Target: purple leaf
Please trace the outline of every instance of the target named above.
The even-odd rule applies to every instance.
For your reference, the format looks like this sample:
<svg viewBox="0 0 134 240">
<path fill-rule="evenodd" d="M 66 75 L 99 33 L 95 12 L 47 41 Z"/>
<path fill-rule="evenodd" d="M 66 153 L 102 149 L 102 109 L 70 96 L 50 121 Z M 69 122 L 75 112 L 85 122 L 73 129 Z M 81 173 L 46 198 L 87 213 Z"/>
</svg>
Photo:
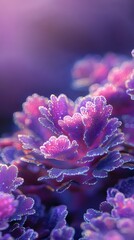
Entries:
<svg viewBox="0 0 134 240">
<path fill-rule="evenodd" d="M 33 210 L 34 200 L 32 198 L 28 197 L 27 197 L 24 195 L 19 195 L 17 198 L 18 201 L 18 205 L 16 211 L 12 217 L 11 220 L 19 220 L 23 217 L 21 216 L 25 216 L 30 215 L 35 213 L 34 208 Z"/>
<path fill-rule="evenodd" d="M 6 193 L 12 193 L 10 192 L 15 191 L 18 186 L 22 185 L 23 181 L 23 179 L 19 177 L 19 178 L 17 177 L 18 173 L 18 170 L 16 166 L 12 165 L 8 167 L 5 165 L 0 165 L 0 191 L 2 191 Z"/>
</svg>

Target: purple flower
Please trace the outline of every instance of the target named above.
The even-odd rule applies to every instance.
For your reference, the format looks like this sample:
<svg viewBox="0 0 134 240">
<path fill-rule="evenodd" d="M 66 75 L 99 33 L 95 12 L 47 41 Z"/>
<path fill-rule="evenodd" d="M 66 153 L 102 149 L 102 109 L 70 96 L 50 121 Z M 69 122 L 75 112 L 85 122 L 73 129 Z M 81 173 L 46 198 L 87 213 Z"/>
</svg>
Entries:
<svg viewBox="0 0 134 240">
<path fill-rule="evenodd" d="M 78 98 L 74 103 L 62 94 L 58 97 L 52 95 L 49 100 L 45 98 L 35 95 L 27 99 L 26 103 L 23 104 L 23 112 L 15 114 L 15 121 L 21 129 L 19 133 L 19 139 L 22 144 L 22 148 L 16 138 L 17 145 L 16 143 L 11 146 L 4 148 L 2 155 L 6 161 L 12 158 L 34 163 L 38 165 L 44 165 L 46 169 L 44 168 L 45 176 L 39 179 L 54 179 L 58 182 L 64 183 L 58 191 L 62 191 L 70 186 L 72 182 L 76 182 L 88 184 L 91 183 L 95 183 L 96 179 L 106 177 L 109 172 L 119 167 L 123 164 L 119 150 L 119 145 L 124 142 L 123 135 L 119 129 L 121 124 L 117 118 L 111 118 L 112 106 L 108 105 L 104 97 L 93 97 L 87 96 L 82 98 Z M 16 145 L 20 147 L 17 150 Z"/>
<path fill-rule="evenodd" d="M 74 67 L 73 74 L 73 78 L 76 78 L 74 82 L 74 86 L 75 85 L 78 87 L 83 87 L 85 86 L 89 87 L 89 91 L 92 96 L 99 96 L 103 95 L 107 99 L 108 103 L 112 105 L 113 107 L 113 115 L 115 116 L 119 116 L 119 117 L 123 114 L 131 114 L 133 111 L 133 104 L 129 97 L 126 93 L 127 88 L 126 86 L 126 82 L 129 78 L 131 74 L 134 67 L 134 64 L 132 59 L 130 62 L 130 60 L 122 56 L 114 55 L 110 54 L 103 57 L 105 58 L 98 58 L 94 56 L 93 56 L 82 61 L 79 61 Z"/>
<path fill-rule="evenodd" d="M 126 163 L 122 166 L 126 168 L 133 169 L 134 167 L 134 152 L 133 148 L 134 144 L 134 118 L 133 114 L 134 110 L 134 105 L 132 100 L 133 88 L 133 75 L 132 71 L 134 67 L 134 63 L 133 60 L 129 61 L 131 60 L 121 58 L 117 55 L 115 59 L 116 59 L 117 57 L 118 61 L 115 61 L 115 66 L 114 64 L 108 69 L 107 76 L 105 77 L 99 73 L 101 80 L 99 81 L 96 79 L 95 74 L 91 77 L 91 82 L 90 80 L 90 76 L 88 80 L 89 91 L 91 96 L 104 96 L 107 100 L 107 102 L 113 106 L 113 110 L 112 115 L 119 118 L 123 123 L 121 127 L 125 135 L 125 145 L 123 145 L 123 155 L 124 163 Z M 97 72 L 100 63 L 103 62 L 104 66 L 108 66 L 109 62 L 106 56 L 100 62 L 96 59 L 97 65 L 95 69 L 94 67 L 94 71 Z M 90 66 L 90 60 L 91 62 L 91 67 L 92 65 L 92 58 L 88 60 L 86 60 L 86 63 L 89 68 Z M 81 67 L 81 63 L 78 66 L 78 72 Z M 81 70 L 81 79 L 82 77 L 83 72 Z M 131 95 L 131 99 L 130 97 L 129 95 Z M 82 86 L 82 81 L 81 84 Z"/>
<path fill-rule="evenodd" d="M 115 54 L 110 53 L 101 58 L 100 56 L 96 55 L 90 55 L 81 60 L 77 61 L 74 66 L 72 70 L 73 84 L 73 85 L 75 88 L 79 88 L 88 87 L 95 83 L 102 84 L 106 83 L 108 75 L 111 69 L 112 69 L 115 67 L 120 65 L 125 58 L 125 56 L 119 56 Z"/>
<path fill-rule="evenodd" d="M 108 75 L 107 80 L 105 83 L 106 84 L 98 85 L 92 85 L 90 89 L 89 87 L 89 90 L 93 96 L 97 96 L 101 95 L 105 96 L 109 104 L 111 104 L 113 107 L 113 115 L 116 116 L 120 117 L 124 114 L 129 114 L 133 113 L 133 104 L 130 98 L 127 94 L 126 91 L 127 91 L 126 84 L 126 83 L 130 76 L 134 67 L 134 65 L 133 61 L 126 61 L 125 63 L 124 61 L 120 67 L 116 67 L 111 70 Z M 118 98 L 118 102 L 117 100 Z"/>
<path fill-rule="evenodd" d="M 18 186 L 22 185 L 23 181 L 23 179 L 19 177 L 17 177 L 18 173 L 18 170 L 16 166 L 12 165 L 9 167 L 6 166 L 1 164 L 0 167 L 0 230 L 5 230 L 10 233 L 12 228 L 14 229 L 13 231 L 14 233 L 18 227 L 18 230 L 21 226 L 23 221 L 24 223 L 28 215 L 34 214 L 35 211 L 33 209 L 34 200 L 31 198 L 24 195 L 20 194 L 21 193 L 17 190 Z M 23 229 L 23 233 L 26 233 L 27 230 Z M 29 239 L 36 239 L 34 238 L 33 238 L 29 236 Z M 36 232 L 33 234 L 37 236 Z M 22 237 L 22 233 L 21 236 L 19 237 Z M 22 238 L 17 238 L 20 239 Z"/>
<path fill-rule="evenodd" d="M 101 205 L 101 211 L 97 211 L 93 209 L 88 209 L 84 217 L 85 222 L 81 225 L 83 231 L 81 240 L 103 240 L 116 239 L 123 240 L 127 239 L 132 240 L 134 237 L 134 228 L 133 230 L 134 222 L 134 195 L 132 195 L 128 197 L 121 192 L 116 189 L 117 188 L 113 188 L 108 190 L 107 197 L 107 201 L 102 204 Z M 122 185 L 126 185 L 127 184 L 127 180 L 122 180 Z M 129 184 L 130 182 L 130 177 L 128 180 Z M 132 184 L 131 186 L 131 190 L 133 188 Z"/>
<path fill-rule="evenodd" d="M 7 226 L 8 228 L 8 223 L 6 223 L 8 218 L 12 217 L 12 216 L 16 210 L 18 203 L 18 201 L 14 199 L 15 198 L 11 195 L 6 193 L 0 192 L 0 230 L 2 230 L 6 228 Z"/>
</svg>

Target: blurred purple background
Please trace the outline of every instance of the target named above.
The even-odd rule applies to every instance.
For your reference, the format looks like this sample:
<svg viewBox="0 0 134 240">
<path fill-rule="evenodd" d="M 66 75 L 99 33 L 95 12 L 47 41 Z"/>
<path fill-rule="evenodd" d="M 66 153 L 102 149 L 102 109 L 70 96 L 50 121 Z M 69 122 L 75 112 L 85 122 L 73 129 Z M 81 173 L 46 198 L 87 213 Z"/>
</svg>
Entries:
<svg viewBox="0 0 134 240">
<path fill-rule="evenodd" d="M 71 84 L 71 70 L 75 61 L 80 58 L 89 53 L 96 53 L 103 54 L 110 51 L 130 55 L 131 51 L 134 47 L 134 1 L 132 0 L 79 0 L 40 0 L 36 1 L 30 0 L 19 1 L 1 0 L 0 3 L 0 131 L 5 131 L 4 127 L 12 117 L 13 112 L 21 109 L 21 105 L 27 96 L 35 92 L 48 97 L 51 93 L 58 94 L 62 92 L 71 97 L 75 98 L 78 93 L 74 93 L 70 86 Z"/>
</svg>

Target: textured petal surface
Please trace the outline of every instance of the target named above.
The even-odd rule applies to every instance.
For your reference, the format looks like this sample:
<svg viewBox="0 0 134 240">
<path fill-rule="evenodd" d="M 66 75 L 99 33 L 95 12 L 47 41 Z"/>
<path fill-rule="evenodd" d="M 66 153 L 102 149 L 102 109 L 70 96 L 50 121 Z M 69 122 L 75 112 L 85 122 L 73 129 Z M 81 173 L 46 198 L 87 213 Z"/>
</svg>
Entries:
<svg viewBox="0 0 134 240">
<path fill-rule="evenodd" d="M 121 181 L 117 187 L 117 188 L 112 188 L 108 190 L 107 197 L 107 202 L 104 203 L 107 204 L 111 205 L 111 209 L 109 212 L 97 211 L 93 209 L 88 209 L 84 217 L 85 222 L 81 223 L 81 227 L 83 231 L 81 240 L 88 240 L 93 239 L 98 240 L 119 239 L 121 240 L 128 239 L 132 240 L 134 237 L 134 232 L 133 228 L 134 222 L 134 196 L 132 193 L 132 189 L 134 189 L 134 186 L 132 186 L 133 178 L 129 178 Z M 131 196 L 128 197 L 128 192 L 125 197 L 125 195 L 117 189 L 118 187 L 125 185 L 124 186 L 128 185 L 131 191 Z M 100 209 L 107 209 L 103 206 L 101 206 L 102 208 Z M 124 187 L 123 190 L 124 192 Z"/>
</svg>

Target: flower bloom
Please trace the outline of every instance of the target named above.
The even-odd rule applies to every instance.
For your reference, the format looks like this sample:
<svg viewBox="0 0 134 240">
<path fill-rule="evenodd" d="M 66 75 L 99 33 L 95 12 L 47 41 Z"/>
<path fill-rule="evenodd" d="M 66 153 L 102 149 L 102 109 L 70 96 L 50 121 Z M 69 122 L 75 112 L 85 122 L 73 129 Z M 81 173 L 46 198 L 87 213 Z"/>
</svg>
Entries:
<svg viewBox="0 0 134 240">
<path fill-rule="evenodd" d="M 101 80 L 99 80 L 95 77 L 98 70 L 100 64 L 102 63 L 105 67 L 109 66 L 109 61 L 107 55 L 103 58 L 99 60 L 101 61 L 96 60 L 96 68 L 92 69 L 88 78 L 88 82 L 87 87 L 89 87 L 89 92 L 91 96 L 104 96 L 109 104 L 113 106 L 112 116 L 117 117 L 121 120 L 123 124 L 122 124 L 121 128 L 125 135 L 125 141 L 124 150 L 123 150 L 126 155 L 123 160 L 127 162 L 124 166 L 130 169 L 134 169 L 134 152 L 133 148 L 134 144 L 134 111 L 133 96 L 134 82 L 133 78 L 134 60 L 124 59 L 117 55 L 114 59 L 118 59 L 117 61 L 113 61 L 113 65 L 110 66 L 107 71 L 107 75 L 105 77 L 100 70 L 99 75 Z M 80 72 L 81 83 L 78 87 L 82 87 L 82 80 L 84 77 L 84 69 L 92 67 L 92 61 L 95 61 L 95 56 L 94 58 L 90 58 L 86 60 L 84 65 L 80 62 L 76 63 L 76 67 L 77 71 L 75 72 Z M 80 70 L 82 66 L 83 71 Z M 95 74 L 91 74 L 92 71 Z M 128 158 L 131 159 L 129 162 Z M 127 159 L 127 154 L 129 155 Z M 74 69 L 75 71 L 75 66 Z"/>
<path fill-rule="evenodd" d="M 85 221 L 81 226 L 83 230 L 82 236 L 81 240 L 107 240 L 111 239 L 115 240 L 116 239 L 123 240 L 127 239 L 132 240 L 134 237 L 134 228 L 133 230 L 134 222 L 134 195 L 132 195 L 128 197 L 129 191 L 126 195 L 121 192 L 115 188 L 113 188 L 108 190 L 107 197 L 107 201 L 101 204 L 101 211 L 97 211 L 93 209 L 88 209 L 85 215 L 84 216 Z M 124 185 L 124 189 L 127 184 L 127 180 L 123 181 L 121 185 Z M 130 181 L 134 183 L 134 179 L 128 179 L 129 183 L 129 188 L 130 186 Z M 133 188 L 133 185 L 131 185 L 131 188 Z"/>
<path fill-rule="evenodd" d="M 44 172 L 45 176 L 39 179 L 47 179 L 56 180 L 56 184 L 63 183 L 58 191 L 62 191 L 70 186 L 72 182 L 91 184 L 95 183 L 96 179 L 106 177 L 108 172 L 112 171 L 122 165 L 123 161 L 119 151 L 120 145 L 124 140 L 123 135 L 119 129 L 121 122 L 119 122 L 117 118 L 111 118 L 112 106 L 107 104 L 106 100 L 103 96 L 97 97 L 93 97 L 87 96 L 82 98 L 78 98 L 75 102 L 70 101 L 66 96 L 62 94 L 58 97 L 52 95 L 49 100 L 35 94 L 27 99 L 26 103 L 23 104 L 23 112 L 15 114 L 15 121 L 21 129 L 21 134 L 19 134 L 19 140 L 23 146 L 17 150 L 14 143 L 3 150 L 4 159 L 14 158 L 45 166 Z"/>
<path fill-rule="evenodd" d="M 88 87 L 95 83 L 102 84 L 104 84 L 107 80 L 108 75 L 111 70 L 115 67 L 120 66 L 123 61 L 124 59 L 125 61 L 125 56 L 119 56 L 115 54 L 109 53 L 110 54 L 106 54 L 102 59 L 100 56 L 96 55 L 90 55 L 81 60 L 77 61 L 74 66 L 72 70 L 73 84 L 74 88 L 79 88 Z"/>
<path fill-rule="evenodd" d="M 7 226 L 3 226 L 3 223 L 7 221 L 7 219 L 11 217 L 14 213 L 16 210 L 17 204 L 18 206 L 18 201 L 16 201 L 12 195 L 6 193 L 0 192 L 0 221 L 1 225 L 0 223 L 1 226 L 0 227 L 1 229 L 6 227 Z"/>
<path fill-rule="evenodd" d="M 125 114 L 129 114 L 133 113 L 133 103 L 128 95 L 126 91 L 127 91 L 126 83 L 130 76 L 134 67 L 134 65 L 133 61 L 127 61 L 123 63 L 122 64 L 120 67 L 116 67 L 111 70 L 108 75 L 107 80 L 105 83 L 106 84 L 98 85 L 92 85 L 89 89 L 89 90 L 93 96 L 97 96 L 101 95 L 105 96 L 108 102 L 108 103 L 112 105 L 114 110 L 113 113 L 114 116 L 116 116 L 120 117 Z M 118 102 L 117 100 L 118 98 Z"/>
<path fill-rule="evenodd" d="M 104 58 L 98 58 L 94 56 L 85 58 L 85 60 L 78 61 L 74 67 L 72 76 L 73 76 L 74 81 L 74 85 L 75 85 L 80 88 L 84 87 L 85 85 L 89 87 L 89 91 L 92 96 L 103 96 L 107 99 L 108 103 L 112 105 L 113 107 L 113 115 L 119 117 L 123 114 L 133 113 L 133 104 L 126 92 L 127 90 L 126 83 L 129 78 L 130 78 L 132 71 L 134 67 L 134 63 L 133 60 L 130 60 L 122 56 L 114 55 L 111 54 L 104 56 Z M 85 82 L 85 78 L 86 80 L 86 85 Z M 129 89 L 128 92 L 130 91 Z"/>
<path fill-rule="evenodd" d="M 33 208 L 34 200 L 31 198 L 21 194 L 17 190 L 18 186 L 22 185 L 24 179 L 17 177 L 18 173 L 17 167 L 13 165 L 9 167 L 6 166 L 1 164 L 0 167 L 0 230 L 1 230 L 0 234 L 2 235 L 2 231 L 5 230 L 8 232 L 11 232 L 11 228 L 10 224 L 15 221 L 16 222 L 12 226 L 13 229 L 14 227 L 13 234 L 15 234 L 16 229 L 21 229 L 23 225 L 21 222 L 25 222 L 24 219 L 26 219 L 28 215 L 34 214 L 34 212 L 35 212 Z M 31 240 L 36 238 L 38 234 L 31 229 L 28 230 L 23 227 L 23 232 L 21 232 L 21 235 L 19 239 L 21 240 L 21 236 L 23 238 L 26 234 L 29 238 Z M 11 239 L 15 239 L 12 236 L 11 237 Z"/>
<path fill-rule="evenodd" d="M 100 86 L 98 84 L 98 88 L 93 86 L 92 85 L 90 89 L 91 91 L 91 95 L 96 96 L 102 95 L 106 97 L 107 101 L 113 106 L 113 116 L 118 117 L 122 122 L 122 130 L 125 135 L 125 140 L 124 151 L 126 155 L 123 159 L 128 163 L 123 166 L 133 170 L 134 166 L 134 148 L 133 150 L 134 142 L 134 129 L 133 125 L 134 121 L 134 105 L 132 99 L 133 86 L 133 82 L 132 71 L 134 67 L 134 65 L 133 61 L 129 61 L 131 62 L 125 62 L 119 67 L 114 68 L 110 71 L 108 76 L 107 81 L 104 85 Z M 131 161 L 128 161 L 127 157 L 127 153 L 129 155 L 128 157 Z M 130 97 L 129 95 L 131 95 L 131 99 Z"/>
</svg>

